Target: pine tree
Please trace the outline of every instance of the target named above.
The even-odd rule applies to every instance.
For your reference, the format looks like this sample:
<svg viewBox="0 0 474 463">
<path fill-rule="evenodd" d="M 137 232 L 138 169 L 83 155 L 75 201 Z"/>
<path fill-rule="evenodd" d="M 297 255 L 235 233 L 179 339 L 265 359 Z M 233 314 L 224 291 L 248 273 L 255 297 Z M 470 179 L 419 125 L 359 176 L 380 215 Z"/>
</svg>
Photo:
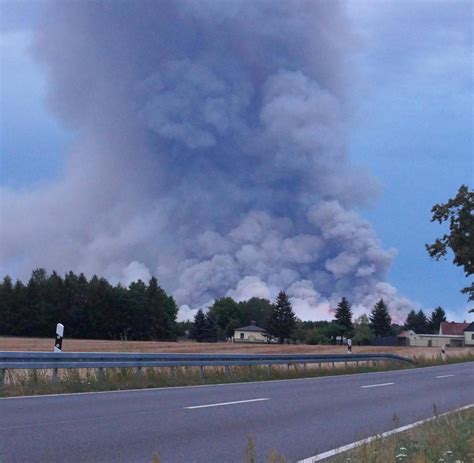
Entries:
<svg viewBox="0 0 474 463">
<path fill-rule="evenodd" d="M 349 303 L 344 296 L 337 307 L 335 315 L 335 321 L 340 328 L 341 342 L 342 345 L 342 337 L 348 337 L 352 336 L 353 332 L 352 314 L 351 307 Z"/>
<path fill-rule="evenodd" d="M 215 315 L 211 310 L 205 315 L 205 319 L 204 342 L 217 342 L 218 338 L 218 328 L 217 319 Z"/>
<path fill-rule="evenodd" d="M 416 334 L 424 334 L 429 331 L 428 320 L 422 309 L 417 312 L 413 310 L 408 314 L 405 325 L 405 329 L 413 330 Z"/>
<path fill-rule="evenodd" d="M 430 329 L 431 333 L 435 334 L 439 333 L 441 323 L 446 321 L 446 316 L 445 312 L 441 307 L 437 307 L 432 313 L 430 317 L 429 324 Z"/>
<path fill-rule="evenodd" d="M 421 334 L 427 334 L 429 330 L 429 324 L 428 319 L 422 310 L 418 310 L 420 311 L 416 314 L 416 326 L 417 330 L 415 330 L 416 333 Z"/>
<path fill-rule="evenodd" d="M 191 338 L 196 340 L 198 342 L 203 342 L 205 338 L 206 328 L 206 318 L 203 311 L 199 309 L 196 314 L 194 319 L 194 323 L 193 327 L 191 331 Z"/>
<path fill-rule="evenodd" d="M 415 310 L 411 310 L 407 316 L 404 327 L 407 330 L 412 330 L 416 332 L 417 322 L 417 318 Z"/>
<path fill-rule="evenodd" d="M 273 308 L 269 324 L 269 329 L 270 333 L 278 338 L 280 344 L 283 344 L 285 339 L 288 339 L 296 325 L 296 318 L 291 305 L 285 292 L 281 291 L 278 296 Z"/>
<path fill-rule="evenodd" d="M 376 336 L 389 336 L 392 334 L 391 325 L 391 318 L 387 307 L 382 298 L 381 300 L 377 302 L 371 312 L 370 317 L 370 325 Z"/>
</svg>

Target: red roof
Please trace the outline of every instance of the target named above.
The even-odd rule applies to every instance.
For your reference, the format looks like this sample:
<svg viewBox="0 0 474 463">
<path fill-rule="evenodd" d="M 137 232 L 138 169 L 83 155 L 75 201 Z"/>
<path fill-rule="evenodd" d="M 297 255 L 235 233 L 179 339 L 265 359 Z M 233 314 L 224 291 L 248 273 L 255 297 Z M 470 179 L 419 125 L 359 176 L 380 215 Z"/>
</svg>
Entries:
<svg viewBox="0 0 474 463">
<path fill-rule="evenodd" d="M 464 330 L 468 327 L 469 327 L 470 323 L 466 323 L 446 322 L 442 322 L 440 326 L 440 334 L 445 335 L 463 335 Z"/>
</svg>

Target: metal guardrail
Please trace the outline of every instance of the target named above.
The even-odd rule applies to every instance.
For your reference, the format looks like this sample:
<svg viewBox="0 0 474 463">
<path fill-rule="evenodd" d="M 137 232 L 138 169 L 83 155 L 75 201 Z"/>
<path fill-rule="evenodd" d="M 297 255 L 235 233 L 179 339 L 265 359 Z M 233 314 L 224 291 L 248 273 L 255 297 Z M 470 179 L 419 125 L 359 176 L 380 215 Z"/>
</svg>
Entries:
<svg viewBox="0 0 474 463">
<path fill-rule="evenodd" d="M 301 364 L 305 369 L 307 364 L 332 364 L 334 368 L 336 363 L 352 363 L 390 361 L 407 362 L 412 363 L 411 359 L 392 354 L 337 354 L 323 355 L 301 354 L 159 354 L 137 353 L 86 353 L 82 352 L 64 353 L 34 352 L 0 352 L 0 383 L 3 382 L 6 370 L 31 369 L 52 369 L 52 378 L 55 382 L 58 369 L 85 368 L 94 368 L 100 371 L 104 368 L 135 368 L 139 369 L 143 367 L 200 367 L 200 373 L 204 375 L 204 367 L 227 367 L 233 366 L 274 365 L 292 365 Z"/>
</svg>

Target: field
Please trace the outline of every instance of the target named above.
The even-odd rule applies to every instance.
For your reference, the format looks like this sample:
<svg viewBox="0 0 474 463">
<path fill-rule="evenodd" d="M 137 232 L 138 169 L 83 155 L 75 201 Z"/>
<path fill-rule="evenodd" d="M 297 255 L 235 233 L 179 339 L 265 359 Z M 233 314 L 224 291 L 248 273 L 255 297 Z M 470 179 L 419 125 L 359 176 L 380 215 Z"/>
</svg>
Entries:
<svg viewBox="0 0 474 463">
<path fill-rule="evenodd" d="M 310 354 L 347 353 L 347 348 L 343 346 L 323 345 L 289 345 L 267 344 L 213 343 L 197 343 L 188 341 L 178 342 L 111 341 L 97 340 L 78 340 L 65 338 L 63 342 L 63 351 L 68 352 L 138 352 L 161 353 L 257 353 L 273 354 L 284 353 L 290 354 L 305 353 Z M 426 359 L 435 358 L 440 355 L 440 348 L 385 346 L 353 346 L 353 353 L 365 353 L 388 352 L 411 358 L 416 357 L 422 357 Z M 0 351 L 42 351 L 49 352 L 53 350 L 54 338 L 34 338 L 0 337 Z M 474 348 L 447 348 L 448 357 L 465 356 L 469 354 L 474 355 Z"/>
</svg>

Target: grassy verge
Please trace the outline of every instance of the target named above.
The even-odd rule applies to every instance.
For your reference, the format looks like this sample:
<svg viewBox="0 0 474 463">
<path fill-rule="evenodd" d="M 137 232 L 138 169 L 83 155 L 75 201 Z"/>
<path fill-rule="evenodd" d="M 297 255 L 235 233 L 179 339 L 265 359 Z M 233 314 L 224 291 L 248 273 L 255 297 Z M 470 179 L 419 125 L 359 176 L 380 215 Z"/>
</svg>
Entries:
<svg viewBox="0 0 474 463">
<path fill-rule="evenodd" d="M 447 414 L 436 418 L 426 423 L 404 432 L 383 438 L 378 438 L 369 443 L 325 460 L 329 463 L 381 463 L 392 462 L 415 463 L 429 463 L 433 462 L 446 463 L 474 463 L 474 407 L 463 411 Z"/>
<path fill-rule="evenodd" d="M 444 414 L 410 430 L 389 436 L 376 438 L 368 443 L 351 450 L 323 460 L 328 463 L 474 463 L 474 407 L 463 411 Z M 243 463 L 258 463 L 256 447 L 253 437 L 249 436 L 244 452 Z M 284 456 L 275 451 L 271 451 L 262 463 L 286 463 Z"/>
<path fill-rule="evenodd" d="M 108 391 L 134 389 L 211 384 L 285 379 L 305 378 L 385 371 L 470 361 L 474 361 L 474 355 L 470 354 L 462 357 L 457 357 L 443 362 L 441 358 L 435 359 L 416 358 L 414 364 L 403 364 L 396 362 L 381 362 L 377 365 L 351 366 L 338 365 L 333 369 L 331 365 L 326 365 L 321 368 L 315 365 L 309 365 L 305 371 L 299 364 L 288 369 L 286 366 L 273 366 L 270 370 L 268 366 L 238 367 L 231 367 L 227 373 L 223 367 L 206 367 L 204 377 L 197 368 L 176 368 L 173 372 L 168 368 L 143 368 L 140 373 L 131 368 L 115 369 L 105 369 L 100 375 L 94 370 L 85 369 L 81 370 L 60 370 L 57 383 L 51 384 L 51 371 L 25 370 L 10 370 L 6 373 L 4 385 L 0 389 L 0 397 L 80 392 Z"/>
</svg>

